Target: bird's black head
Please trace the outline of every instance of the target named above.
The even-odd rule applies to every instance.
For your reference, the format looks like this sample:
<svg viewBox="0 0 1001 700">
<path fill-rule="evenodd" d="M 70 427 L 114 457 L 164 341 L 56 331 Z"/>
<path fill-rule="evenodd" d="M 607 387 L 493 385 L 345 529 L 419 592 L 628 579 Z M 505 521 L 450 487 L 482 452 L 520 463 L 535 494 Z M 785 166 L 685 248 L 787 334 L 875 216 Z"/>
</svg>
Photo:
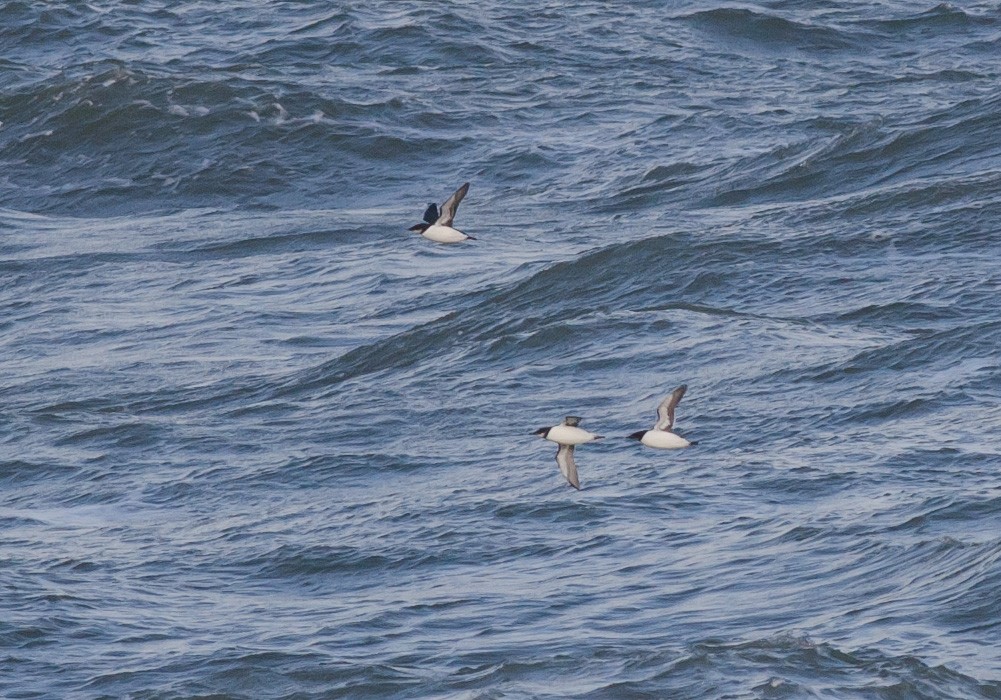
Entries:
<svg viewBox="0 0 1001 700">
<path fill-rule="evenodd" d="M 422 224 L 417 224 L 409 228 L 408 230 L 413 232 L 422 233 L 427 230 L 431 225 L 426 223 L 420 223 Z"/>
<path fill-rule="evenodd" d="M 551 428 L 545 427 L 537 430 L 531 434 L 536 435 L 545 438 Z"/>
<path fill-rule="evenodd" d="M 644 435 L 647 431 L 638 431 L 634 433 L 633 433 L 628 436 L 629 438 L 637 440 L 641 440 Z"/>
</svg>

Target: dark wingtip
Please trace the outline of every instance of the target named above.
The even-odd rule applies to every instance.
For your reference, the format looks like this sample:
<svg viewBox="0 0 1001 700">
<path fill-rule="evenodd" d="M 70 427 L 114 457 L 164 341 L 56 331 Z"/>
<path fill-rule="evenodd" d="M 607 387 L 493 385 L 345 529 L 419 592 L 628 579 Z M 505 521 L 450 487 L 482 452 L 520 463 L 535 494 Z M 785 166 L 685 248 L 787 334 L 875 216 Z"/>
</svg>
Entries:
<svg viewBox="0 0 1001 700">
<path fill-rule="evenodd" d="M 699 445 L 699 441 L 690 441 L 690 446 L 695 446 Z"/>
<path fill-rule="evenodd" d="M 646 431 L 637 431 L 625 437 L 630 439 L 641 440 Z"/>
<path fill-rule="evenodd" d="M 597 440 L 602 439 L 606 436 L 596 435 L 594 439 Z"/>
<path fill-rule="evenodd" d="M 417 224 L 408 228 L 407 230 L 419 233 L 422 233 L 430 227 L 430 224 Z"/>
</svg>

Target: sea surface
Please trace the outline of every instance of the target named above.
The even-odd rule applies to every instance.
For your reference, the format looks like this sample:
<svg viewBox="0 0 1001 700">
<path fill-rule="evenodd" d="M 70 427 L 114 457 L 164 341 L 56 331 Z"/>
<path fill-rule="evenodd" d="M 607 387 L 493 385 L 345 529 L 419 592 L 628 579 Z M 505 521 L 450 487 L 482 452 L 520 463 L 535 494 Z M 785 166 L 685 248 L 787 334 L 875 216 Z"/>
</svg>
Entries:
<svg viewBox="0 0 1001 700">
<path fill-rule="evenodd" d="M 1001 5 L 997 1 L 543 2 L 514 1 L 0 2 L 0 697 L 7 699 L 620 698 L 1001 699 Z M 583 490 L 569 488 L 555 464 L 555 445 L 530 434 L 569 415 L 605 439 L 576 449 Z M 477 240 L 447 247 L 405 230 L 465 181 L 472 183 L 454 223 Z M 686 450 L 654 451 L 624 437 L 652 426 L 658 401 L 686 382 L 675 428 L 699 445 Z"/>
</svg>

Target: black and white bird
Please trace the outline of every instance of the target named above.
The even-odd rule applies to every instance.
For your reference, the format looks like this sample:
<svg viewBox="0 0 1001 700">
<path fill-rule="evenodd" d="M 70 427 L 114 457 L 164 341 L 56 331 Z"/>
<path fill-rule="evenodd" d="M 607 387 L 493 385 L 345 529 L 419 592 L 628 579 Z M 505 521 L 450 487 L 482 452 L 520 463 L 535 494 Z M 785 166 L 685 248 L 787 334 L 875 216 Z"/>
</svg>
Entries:
<svg viewBox="0 0 1001 700">
<path fill-rule="evenodd" d="M 676 407 L 687 390 L 687 385 L 681 385 L 660 403 L 657 410 L 657 421 L 652 429 L 632 433 L 629 437 L 637 440 L 649 447 L 663 449 L 675 449 L 688 447 L 698 443 L 690 441 L 673 432 Z"/>
<path fill-rule="evenodd" d="M 579 427 L 580 417 L 576 416 L 566 416 L 562 423 L 551 427 L 538 429 L 533 434 L 556 443 L 560 445 L 556 455 L 556 460 L 561 472 L 571 486 L 579 490 L 580 484 L 577 468 L 573 457 L 574 446 L 600 439 L 602 436 L 594 434 Z"/>
<path fill-rule="evenodd" d="M 432 241 L 442 243 L 455 243 L 467 240 L 475 240 L 474 238 L 456 229 L 452 225 L 458 207 L 468 190 L 469 182 L 462 185 L 442 206 L 440 211 L 435 203 L 430 203 L 424 214 L 422 223 L 412 226 L 408 230 L 417 232 Z"/>
</svg>

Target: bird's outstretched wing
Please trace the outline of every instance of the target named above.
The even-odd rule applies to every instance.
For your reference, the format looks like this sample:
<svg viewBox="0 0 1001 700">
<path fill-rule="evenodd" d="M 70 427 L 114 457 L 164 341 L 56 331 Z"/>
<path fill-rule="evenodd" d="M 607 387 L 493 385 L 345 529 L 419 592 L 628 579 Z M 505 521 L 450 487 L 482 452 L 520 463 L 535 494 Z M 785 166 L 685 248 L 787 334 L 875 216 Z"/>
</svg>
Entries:
<svg viewBox="0 0 1001 700">
<path fill-rule="evenodd" d="M 447 226 L 451 226 L 458 207 L 467 192 L 470 184 L 466 182 L 441 206 L 440 215 L 434 223 L 438 225 Z"/>
<path fill-rule="evenodd" d="M 580 485 L 577 468 L 573 457 L 574 449 L 573 445 L 561 445 L 556 455 L 556 460 L 559 466 L 561 472 L 571 486 L 580 491 Z"/>
<path fill-rule="evenodd" d="M 423 221 L 432 225 L 439 219 L 439 213 L 437 205 L 432 202 L 428 206 L 423 215 Z"/>
<path fill-rule="evenodd" d="M 658 418 L 654 428 L 657 430 L 670 430 L 673 428 L 675 416 L 675 409 L 687 390 L 687 385 L 681 385 L 674 390 L 671 394 L 662 401 L 657 410 Z"/>
</svg>

